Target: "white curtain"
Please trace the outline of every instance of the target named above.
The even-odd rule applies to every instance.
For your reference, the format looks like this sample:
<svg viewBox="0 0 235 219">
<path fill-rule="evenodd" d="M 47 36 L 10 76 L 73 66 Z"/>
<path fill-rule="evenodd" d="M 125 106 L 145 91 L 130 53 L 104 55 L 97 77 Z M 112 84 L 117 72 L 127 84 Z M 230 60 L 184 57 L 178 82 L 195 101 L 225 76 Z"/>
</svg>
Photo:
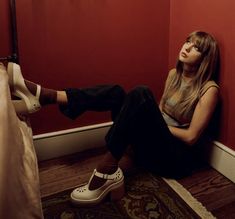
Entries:
<svg viewBox="0 0 235 219">
<path fill-rule="evenodd" d="M 32 131 L 26 119 L 19 119 L 16 114 L 11 100 L 10 91 L 8 86 L 4 80 L 0 80 L 0 219 L 36 219 L 43 218 L 40 196 L 40 188 L 38 170 L 37 161 L 32 138 Z"/>
</svg>

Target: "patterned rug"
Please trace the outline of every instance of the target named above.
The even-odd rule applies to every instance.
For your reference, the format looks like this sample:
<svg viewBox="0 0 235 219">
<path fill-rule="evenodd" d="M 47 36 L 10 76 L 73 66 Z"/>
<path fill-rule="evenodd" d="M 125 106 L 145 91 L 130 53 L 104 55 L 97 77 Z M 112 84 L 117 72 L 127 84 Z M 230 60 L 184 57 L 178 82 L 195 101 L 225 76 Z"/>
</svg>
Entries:
<svg viewBox="0 0 235 219">
<path fill-rule="evenodd" d="M 154 176 L 146 172 L 138 172 L 137 174 L 129 176 L 125 178 L 125 186 L 126 192 L 124 197 L 120 200 L 116 202 L 110 202 L 108 198 L 101 203 L 95 206 L 85 207 L 71 205 L 69 197 L 71 190 L 58 193 L 42 199 L 43 210 L 45 219 L 131 219 L 153 219 L 160 218 L 175 219 L 179 218 L 181 219 L 214 218 L 200 203 L 197 203 L 197 213 L 192 208 L 192 204 L 188 204 L 192 199 L 195 205 L 196 200 L 184 189 L 178 185 L 176 181 L 172 180 L 168 181 L 160 177 Z M 182 197 L 184 192 L 189 198 L 186 203 Z M 181 190 L 183 189 L 183 193 L 181 191 L 181 196 L 177 192 L 177 185 Z M 199 213 L 201 208 L 204 213 Z"/>
</svg>

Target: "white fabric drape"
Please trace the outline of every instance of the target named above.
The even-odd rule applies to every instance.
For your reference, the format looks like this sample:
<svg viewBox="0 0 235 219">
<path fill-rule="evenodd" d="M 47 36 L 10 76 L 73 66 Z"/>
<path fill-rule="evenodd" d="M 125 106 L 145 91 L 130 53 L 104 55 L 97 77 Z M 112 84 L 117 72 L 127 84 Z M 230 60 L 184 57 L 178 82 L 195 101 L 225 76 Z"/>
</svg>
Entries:
<svg viewBox="0 0 235 219">
<path fill-rule="evenodd" d="M 32 138 L 32 131 L 26 120 L 19 119 L 16 114 L 12 103 L 8 83 L 0 78 L 0 219 L 39 219 L 43 218 L 40 196 L 40 188 L 37 161 Z"/>
</svg>

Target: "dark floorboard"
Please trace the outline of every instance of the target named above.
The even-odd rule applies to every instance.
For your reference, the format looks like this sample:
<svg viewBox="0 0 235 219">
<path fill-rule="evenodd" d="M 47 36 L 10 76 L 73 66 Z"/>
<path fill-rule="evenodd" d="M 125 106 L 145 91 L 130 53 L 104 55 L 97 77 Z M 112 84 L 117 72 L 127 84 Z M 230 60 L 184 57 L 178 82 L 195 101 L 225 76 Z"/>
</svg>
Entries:
<svg viewBox="0 0 235 219">
<path fill-rule="evenodd" d="M 104 151 L 103 149 L 98 149 L 84 152 L 59 158 L 41 162 L 39 164 L 39 172 L 42 198 L 44 197 L 66 189 L 75 187 L 80 184 L 86 182 L 89 178 L 98 161 L 102 158 Z M 208 166 L 198 169 L 191 177 L 187 177 L 177 181 L 180 183 L 217 218 L 226 219 L 235 219 L 235 184 L 219 173 L 215 170 Z"/>
</svg>

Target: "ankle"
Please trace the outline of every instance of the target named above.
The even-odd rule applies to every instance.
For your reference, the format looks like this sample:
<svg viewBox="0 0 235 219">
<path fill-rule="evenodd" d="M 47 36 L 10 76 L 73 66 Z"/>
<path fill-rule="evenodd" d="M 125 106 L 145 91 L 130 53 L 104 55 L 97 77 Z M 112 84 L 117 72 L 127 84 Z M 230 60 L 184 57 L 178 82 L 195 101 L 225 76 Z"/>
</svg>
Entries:
<svg viewBox="0 0 235 219">
<path fill-rule="evenodd" d="M 42 87 L 41 93 L 39 99 L 39 101 L 41 104 L 42 105 L 54 104 L 57 103 L 57 91 L 55 90 Z"/>
<path fill-rule="evenodd" d="M 118 165 L 116 164 L 109 165 L 101 164 L 99 165 L 98 165 L 96 169 L 97 169 L 98 172 L 105 174 L 112 174 L 116 172 L 118 168 Z"/>
<path fill-rule="evenodd" d="M 37 91 L 37 84 L 34 83 L 30 81 L 26 80 L 24 80 L 26 86 L 29 91 L 35 96 Z"/>
<path fill-rule="evenodd" d="M 113 174 L 118 168 L 118 159 L 117 161 L 110 152 L 107 152 L 104 156 L 102 161 L 99 163 L 98 163 L 97 167 L 97 171 L 105 174 Z"/>
<path fill-rule="evenodd" d="M 65 91 L 57 91 L 57 103 L 63 105 L 67 104 L 68 102 L 68 100 L 67 95 Z"/>
<path fill-rule="evenodd" d="M 108 179 L 97 177 L 99 176 L 94 175 L 90 182 L 89 187 L 90 190 L 94 190 L 99 188 L 105 184 L 107 180 Z M 97 172 L 101 173 L 102 174 L 106 174 L 110 175 L 115 173 L 117 171 L 118 167 L 114 166 L 104 166 L 106 167 L 101 167 L 100 171 L 97 166 Z"/>
</svg>

